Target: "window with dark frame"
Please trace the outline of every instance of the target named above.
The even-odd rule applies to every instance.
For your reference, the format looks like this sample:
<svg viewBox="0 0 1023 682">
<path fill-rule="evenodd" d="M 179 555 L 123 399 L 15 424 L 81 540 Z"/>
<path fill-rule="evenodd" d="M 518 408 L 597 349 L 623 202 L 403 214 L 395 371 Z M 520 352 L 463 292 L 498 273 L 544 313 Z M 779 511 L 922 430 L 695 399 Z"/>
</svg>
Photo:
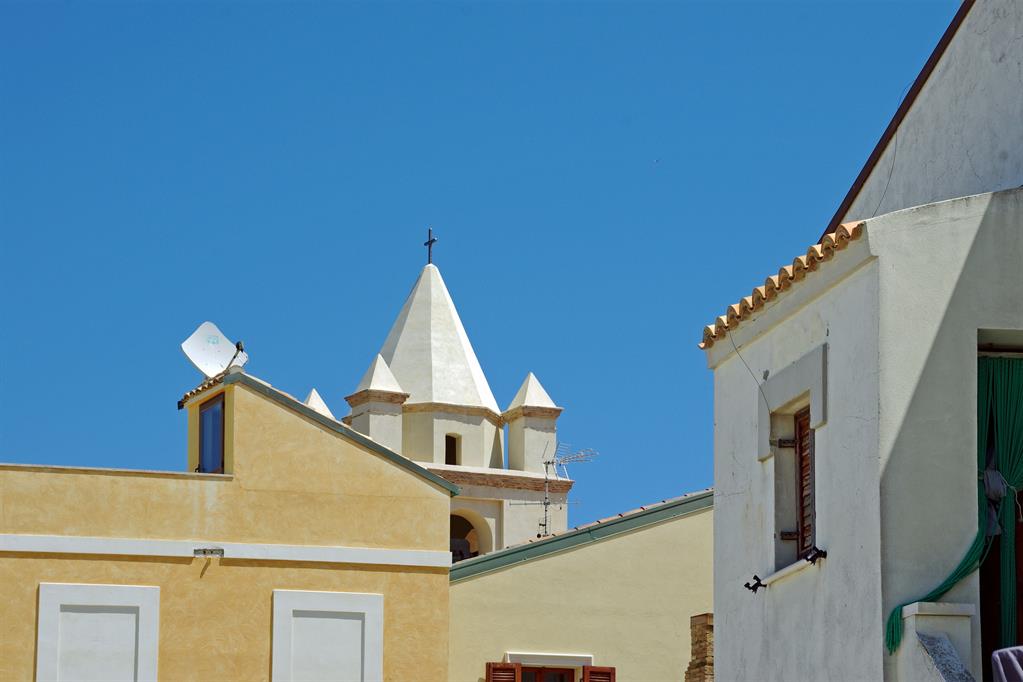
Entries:
<svg viewBox="0 0 1023 682">
<path fill-rule="evenodd" d="M 797 525 L 797 555 L 802 558 L 815 547 L 815 507 L 814 474 L 814 431 L 810 427 L 810 408 L 808 407 L 794 414 L 796 491 Z"/>
<path fill-rule="evenodd" d="M 449 434 L 445 436 L 445 464 L 450 465 L 460 465 L 460 452 L 459 454 L 460 438 L 456 435 Z"/>
<path fill-rule="evenodd" d="M 222 393 L 199 405 L 199 463 L 196 471 L 203 473 L 224 473 L 224 394 Z"/>
</svg>

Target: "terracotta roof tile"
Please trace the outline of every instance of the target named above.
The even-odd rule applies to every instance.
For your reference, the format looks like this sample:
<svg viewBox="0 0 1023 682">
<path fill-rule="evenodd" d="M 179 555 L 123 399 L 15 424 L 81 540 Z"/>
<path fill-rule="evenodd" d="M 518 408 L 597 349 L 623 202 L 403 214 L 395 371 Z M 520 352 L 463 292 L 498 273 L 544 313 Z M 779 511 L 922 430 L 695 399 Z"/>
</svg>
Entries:
<svg viewBox="0 0 1023 682">
<path fill-rule="evenodd" d="M 745 297 L 737 303 L 728 306 L 724 315 L 718 317 L 714 324 L 706 326 L 703 331 L 703 337 L 699 347 L 705 350 L 712 346 L 746 319 L 792 287 L 793 283 L 803 281 L 809 273 L 817 271 L 822 263 L 830 260 L 836 251 L 844 249 L 850 241 L 858 239 L 863 232 L 864 222 L 842 224 L 833 232 L 825 235 L 820 243 L 810 246 L 805 254 L 796 257 L 790 265 L 786 265 L 779 269 L 778 274 L 767 277 L 763 286 L 754 288 L 750 296 Z"/>
<path fill-rule="evenodd" d="M 221 383 L 226 375 L 226 371 L 205 379 L 196 387 L 186 392 L 178 402 L 179 410 L 191 399 L 205 391 Z"/>
</svg>

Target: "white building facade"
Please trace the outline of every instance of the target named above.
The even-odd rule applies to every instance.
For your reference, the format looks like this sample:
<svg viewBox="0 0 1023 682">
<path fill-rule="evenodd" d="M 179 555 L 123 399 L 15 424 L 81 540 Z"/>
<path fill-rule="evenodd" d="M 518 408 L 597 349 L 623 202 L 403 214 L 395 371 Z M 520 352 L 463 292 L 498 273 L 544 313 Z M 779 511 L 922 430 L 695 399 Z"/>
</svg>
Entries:
<svg viewBox="0 0 1023 682">
<path fill-rule="evenodd" d="M 459 496 L 452 498 L 452 549 L 457 560 L 483 554 L 547 534 L 567 529 L 567 495 L 573 483 L 543 463 L 554 457 L 557 445 L 556 422 L 561 411 L 531 372 L 504 411 L 499 408 L 438 268 L 430 263 L 421 272 L 379 352 L 354 392 L 346 398 L 353 411 L 342 420 L 358 431 L 462 488 Z M 545 517 L 545 494 L 550 501 Z M 505 428 L 509 429 L 505 448 Z"/>
<path fill-rule="evenodd" d="M 1000 539 L 987 536 L 984 452 L 989 435 L 978 416 L 979 367 L 995 357 L 1023 364 L 1023 60 L 1023 3 L 1006 0 L 966 2 L 931 61 L 823 238 L 706 328 L 702 346 L 714 375 L 715 447 L 715 675 L 720 680 L 877 680 L 986 679 L 989 652 L 1007 643 L 1000 602 L 1011 602 L 1000 581 Z M 976 542 L 991 548 L 981 569 L 969 565 L 959 580 L 949 579 Z M 1023 405 L 1002 398 L 1001 411 L 1023 417 Z M 885 627 L 902 626 L 900 639 Z M 1018 562 L 1010 584 L 1023 575 Z M 1016 457 L 1013 445 L 1000 456 Z"/>
</svg>

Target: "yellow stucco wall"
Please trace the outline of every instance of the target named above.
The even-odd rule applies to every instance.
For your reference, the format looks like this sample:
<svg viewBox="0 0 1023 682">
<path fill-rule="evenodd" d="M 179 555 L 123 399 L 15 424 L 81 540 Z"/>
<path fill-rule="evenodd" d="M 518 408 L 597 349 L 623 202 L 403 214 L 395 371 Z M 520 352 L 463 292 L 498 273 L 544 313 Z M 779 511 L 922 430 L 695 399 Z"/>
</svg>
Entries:
<svg viewBox="0 0 1023 682">
<path fill-rule="evenodd" d="M 485 662 L 502 660 L 507 652 L 593 654 L 594 665 L 616 666 L 618 681 L 681 681 L 690 658 L 689 617 L 712 610 L 712 509 L 706 509 L 620 535 L 451 583 L 450 681 L 471 682 L 484 679 Z"/>
<path fill-rule="evenodd" d="M 435 550 L 448 551 L 449 494 L 443 489 L 240 384 L 227 386 L 233 456 L 232 476 L 0 466 L 0 533 L 158 539 L 191 539 L 229 542 Z M 266 679 L 270 671 L 272 589 L 295 589 L 380 593 L 384 595 L 384 667 L 386 679 L 443 679 L 446 675 L 448 589 L 446 569 L 213 559 L 203 575 L 206 560 L 126 557 L 96 557 L 0 552 L 0 679 L 31 679 L 34 666 L 37 591 L 40 581 L 150 585 L 161 586 L 160 639 L 161 679 Z"/>
<path fill-rule="evenodd" d="M 230 476 L 115 471 L 111 472 L 0 466 L 0 532 L 175 539 L 203 539 L 232 542 L 335 545 L 386 548 L 448 550 L 448 493 L 376 454 L 237 384 L 226 389 L 234 392 L 234 473 Z"/>
<path fill-rule="evenodd" d="M 160 586 L 159 676 L 162 681 L 263 680 L 270 679 L 272 590 L 289 589 L 379 593 L 384 595 L 384 673 L 387 680 L 445 680 L 447 665 L 447 569 L 377 567 L 325 564 L 240 561 L 212 558 L 203 575 L 206 559 L 169 559 L 89 558 L 64 555 L 0 555 L 0 680 L 33 680 L 36 651 L 36 613 L 39 582 L 101 583 Z"/>
</svg>

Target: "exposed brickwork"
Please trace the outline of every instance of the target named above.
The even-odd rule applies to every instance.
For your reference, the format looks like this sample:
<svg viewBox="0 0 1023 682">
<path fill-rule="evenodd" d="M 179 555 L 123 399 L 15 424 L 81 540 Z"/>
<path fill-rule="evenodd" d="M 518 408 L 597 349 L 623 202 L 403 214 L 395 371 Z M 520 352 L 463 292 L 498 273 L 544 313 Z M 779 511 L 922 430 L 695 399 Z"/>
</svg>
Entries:
<svg viewBox="0 0 1023 682">
<path fill-rule="evenodd" d="M 691 637 L 691 660 L 685 674 L 685 682 L 713 682 L 714 676 L 713 633 L 713 612 L 692 616 L 690 621 Z"/>
</svg>

